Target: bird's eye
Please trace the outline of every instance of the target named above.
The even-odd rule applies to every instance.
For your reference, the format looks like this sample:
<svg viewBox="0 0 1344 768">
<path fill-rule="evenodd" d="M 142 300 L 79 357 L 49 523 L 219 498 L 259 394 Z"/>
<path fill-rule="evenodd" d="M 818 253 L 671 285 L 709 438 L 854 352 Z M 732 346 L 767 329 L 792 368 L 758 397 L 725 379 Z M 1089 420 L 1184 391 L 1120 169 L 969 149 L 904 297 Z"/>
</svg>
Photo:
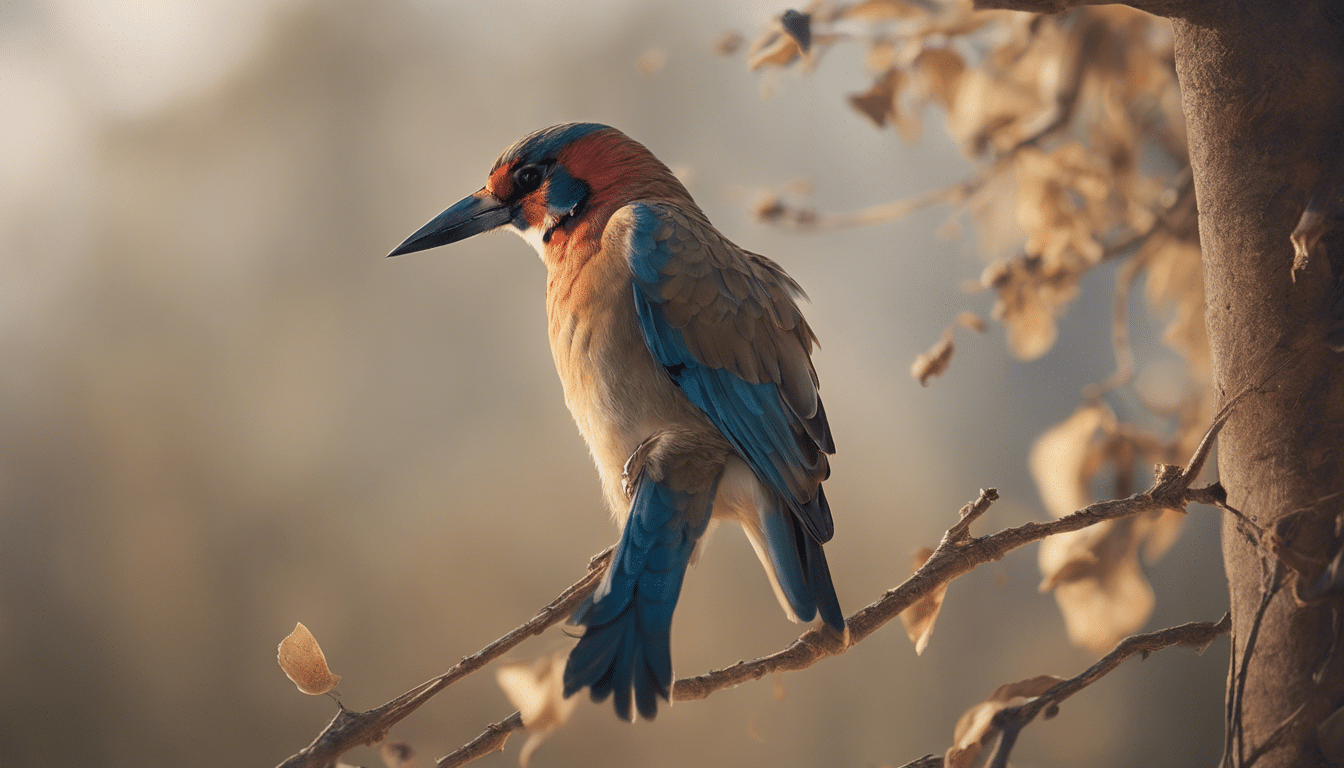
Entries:
<svg viewBox="0 0 1344 768">
<path fill-rule="evenodd" d="M 543 171 L 539 166 L 533 165 L 527 165 L 517 170 L 514 175 L 515 184 L 518 192 L 523 193 L 527 193 L 532 191 L 539 187 L 544 176 Z"/>
</svg>

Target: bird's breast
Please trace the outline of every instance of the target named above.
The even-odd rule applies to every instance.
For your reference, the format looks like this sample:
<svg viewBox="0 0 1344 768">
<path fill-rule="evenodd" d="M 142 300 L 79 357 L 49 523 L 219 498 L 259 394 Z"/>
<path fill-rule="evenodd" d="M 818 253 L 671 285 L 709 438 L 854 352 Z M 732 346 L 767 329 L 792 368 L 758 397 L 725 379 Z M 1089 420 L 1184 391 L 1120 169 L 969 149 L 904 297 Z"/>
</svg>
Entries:
<svg viewBox="0 0 1344 768">
<path fill-rule="evenodd" d="M 597 248 L 586 259 L 576 253 L 548 264 L 547 306 L 550 343 L 567 404 L 597 464 L 608 505 L 619 521 L 628 511 L 629 503 L 622 488 L 621 473 L 627 459 L 644 439 L 668 425 L 709 425 L 650 354 L 640 328 L 633 300 L 632 277 L 627 259 Z"/>
</svg>

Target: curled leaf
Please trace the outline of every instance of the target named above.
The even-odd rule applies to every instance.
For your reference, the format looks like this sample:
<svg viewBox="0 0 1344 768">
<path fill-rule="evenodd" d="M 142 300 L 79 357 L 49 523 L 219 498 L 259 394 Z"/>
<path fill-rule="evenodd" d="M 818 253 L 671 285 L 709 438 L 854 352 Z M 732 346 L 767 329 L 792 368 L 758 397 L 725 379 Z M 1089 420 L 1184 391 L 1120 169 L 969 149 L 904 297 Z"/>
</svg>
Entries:
<svg viewBox="0 0 1344 768">
<path fill-rule="evenodd" d="M 955 346 L 952 331 L 949 327 L 944 332 L 940 340 L 928 350 L 918 355 L 911 367 L 911 375 L 919 381 L 922 386 L 928 386 L 929 379 L 942 374 L 948 368 L 953 355 Z"/>
<path fill-rule="evenodd" d="M 312 695 L 324 694 L 334 689 L 341 677 L 332 673 L 328 666 L 324 655 L 316 639 L 302 623 L 297 623 L 295 628 L 278 646 L 278 661 L 284 672 L 302 692 Z"/>
<path fill-rule="evenodd" d="M 1039 696 L 1063 680 L 1057 677 L 1045 675 L 1002 686 L 995 690 L 987 700 L 968 709 L 959 720 L 954 731 L 954 744 L 945 754 L 944 763 L 947 768 L 970 768 L 979 764 L 978 759 L 981 753 L 996 741 L 1000 733 L 993 723 L 994 717 L 999 711 L 1027 703 L 1029 699 Z"/>
<path fill-rule="evenodd" d="M 1322 254 L 1321 239 L 1340 224 L 1340 217 L 1344 212 L 1344 181 L 1341 177 L 1344 163 L 1344 152 L 1337 151 L 1336 156 L 1322 174 L 1313 189 L 1307 205 L 1289 238 L 1296 252 L 1290 275 L 1294 283 L 1299 273 L 1305 270 L 1312 259 L 1319 259 Z"/>
<path fill-rule="evenodd" d="M 558 651 L 531 663 L 519 662 L 501 666 L 497 673 L 497 681 L 511 703 L 518 708 L 529 737 L 519 756 L 520 765 L 526 768 L 531 757 L 548 736 L 568 721 L 578 703 L 578 697 L 565 698 L 563 694 L 563 674 L 569 651 Z"/>
<path fill-rule="evenodd" d="M 921 655 L 927 645 L 946 594 L 949 581 L 912 604 L 901 613 L 900 617 L 909 637 L 914 644 L 917 655 Z M 934 551 L 926 547 L 921 547 L 916 553 L 913 561 L 912 572 L 916 572 L 928 559 Z"/>
</svg>

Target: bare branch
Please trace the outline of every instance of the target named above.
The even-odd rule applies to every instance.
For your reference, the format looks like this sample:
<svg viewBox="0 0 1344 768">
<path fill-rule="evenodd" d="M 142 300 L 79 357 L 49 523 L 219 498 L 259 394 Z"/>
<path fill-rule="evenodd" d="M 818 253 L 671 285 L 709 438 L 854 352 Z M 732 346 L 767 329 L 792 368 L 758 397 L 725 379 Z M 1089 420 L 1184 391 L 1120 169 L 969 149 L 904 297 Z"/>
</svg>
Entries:
<svg viewBox="0 0 1344 768">
<path fill-rule="evenodd" d="M 1019 706 L 1007 708 L 995 715 L 994 723 L 1003 733 L 990 768 L 1007 768 L 1009 755 L 1021 731 L 1044 711 L 1046 719 L 1057 713 L 1059 704 L 1110 672 L 1131 656 L 1142 653 L 1145 657 L 1152 652 L 1176 645 L 1195 646 L 1201 650 L 1218 637 L 1231 631 L 1231 614 L 1226 614 L 1218 623 L 1194 622 L 1150 633 L 1131 636 L 1122 641 L 1109 653 L 1078 676 L 1062 681 L 1042 694 Z"/>
<path fill-rule="evenodd" d="M 1110 4 L 1114 0 L 974 0 L 973 5 L 978 10 L 1002 9 L 1047 14 L 1058 14 L 1076 7 L 1089 5 Z M 1131 0 L 1123 4 L 1155 15 L 1172 18 L 1184 17 L 1190 13 L 1192 4 L 1186 0 Z"/>
<path fill-rule="evenodd" d="M 479 737 L 437 761 L 437 768 L 458 768 L 494 752 L 502 750 L 511 733 L 524 727 L 521 712 L 515 712 L 506 719 L 488 726 Z"/>
<path fill-rule="evenodd" d="M 757 216 L 768 223 L 787 226 L 803 231 L 835 230 L 871 226 L 900 219 L 918 210 L 940 203 L 960 203 L 969 198 L 989 180 L 998 167 L 994 165 L 971 177 L 947 186 L 926 191 L 913 196 L 872 206 L 855 211 L 839 213 L 822 213 L 809 208 L 791 208 L 772 197 L 769 204 L 758 208 Z"/>
</svg>

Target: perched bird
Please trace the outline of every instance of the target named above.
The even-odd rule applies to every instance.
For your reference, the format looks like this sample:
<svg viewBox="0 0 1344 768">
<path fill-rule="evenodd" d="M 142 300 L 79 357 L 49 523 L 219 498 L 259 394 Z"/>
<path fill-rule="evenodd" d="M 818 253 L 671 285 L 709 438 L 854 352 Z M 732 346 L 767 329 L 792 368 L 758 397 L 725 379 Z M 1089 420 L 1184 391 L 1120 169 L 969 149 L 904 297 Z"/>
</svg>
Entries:
<svg viewBox="0 0 1344 768">
<path fill-rule="evenodd" d="M 796 306 L 803 291 L 776 263 L 732 244 L 712 226 L 675 175 L 643 146 L 607 125 L 576 123 L 545 128 L 521 139 L 496 161 L 484 188 L 452 205 L 391 252 L 393 256 L 443 245 L 501 227 L 511 227 L 536 248 L 548 271 L 546 298 L 551 347 L 568 405 L 597 465 L 607 502 L 623 533 L 603 582 L 572 619 L 587 628 L 564 669 L 565 696 L 588 686 L 595 702 L 612 695 L 618 716 L 630 720 L 632 702 L 646 720 L 656 716 L 658 696 L 669 702 L 673 678 L 670 648 L 671 619 L 687 569 L 713 520 L 734 519 L 743 526 L 789 619 L 811 621 L 817 614 L 838 632 L 845 626 L 822 546 L 833 536 L 832 516 L 822 489 L 834 447 L 810 355 L 816 337 Z"/>
</svg>

